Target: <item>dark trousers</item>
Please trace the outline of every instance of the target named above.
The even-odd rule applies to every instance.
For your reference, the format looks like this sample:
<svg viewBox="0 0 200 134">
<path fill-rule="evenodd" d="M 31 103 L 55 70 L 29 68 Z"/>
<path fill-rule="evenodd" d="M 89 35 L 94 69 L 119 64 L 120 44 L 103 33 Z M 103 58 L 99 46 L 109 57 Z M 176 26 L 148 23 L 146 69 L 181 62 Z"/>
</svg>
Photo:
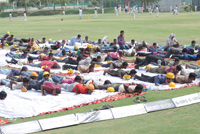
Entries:
<svg viewBox="0 0 200 134">
<path fill-rule="evenodd" d="M 160 61 L 165 60 L 163 58 L 156 55 L 148 55 L 144 60 L 135 66 L 135 68 L 138 68 L 140 66 L 145 66 L 151 63 L 152 62 L 157 63 L 158 60 L 162 60 Z"/>
<path fill-rule="evenodd" d="M 154 83 L 154 77 L 155 79 L 154 75 L 153 77 L 142 74 L 141 76 L 136 75 L 135 78 L 136 79 L 140 80 L 141 81 L 147 82 Z"/>
</svg>

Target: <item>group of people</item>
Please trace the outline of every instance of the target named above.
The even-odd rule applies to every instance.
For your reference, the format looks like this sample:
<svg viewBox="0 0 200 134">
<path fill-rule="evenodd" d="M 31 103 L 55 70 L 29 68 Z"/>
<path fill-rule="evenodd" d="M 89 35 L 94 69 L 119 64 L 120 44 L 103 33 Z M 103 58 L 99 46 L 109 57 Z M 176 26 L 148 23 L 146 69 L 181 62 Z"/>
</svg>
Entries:
<svg viewBox="0 0 200 134">
<path fill-rule="evenodd" d="M 76 70 L 82 73 L 87 73 L 94 72 L 94 68 L 100 66 L 105 68 L 102 75 L 110 75 L 114 77 L 118 77 L 125 80 L 138 80 L 155 84 L 155 86 L 164 85 L 168 85 L 171 87 L 175 87 L 175 83 L 192 83 L 195 79 L 200 77 L 200 66 L 195 64 L 186 64 L 184 69 L 183 65 L 179 64 L 180 59 L 187 60 L 200 60 L 199 46 L 194 40 L 188 45 L 181 45 L 175 38 L 175 34 L 172 33 L 166 41 L 166 45 L 158 45 L 157 43 L 149 44 L 143 40 L 140 44 L 133 39 L 129 42 L 126 42 L 124 36 L 125 31 L 121 30 L 119 36 L 111 42 L 106 41 L 106 39 L 95 41 L 90 41 L 87 35 L 84 40 L 81 39 L 81 35 L 79 35 L 72 37 L 70 42 L 62 41 L 63 42 L 48 40 L 47 42 L 45 37 L 40 42 L 39 40 L 35 41 L 34 38 L 28 39 L 19 39 L 11 40 L 9 44 L 12 46 L 6 56 L 11 58 L 11 60 L 6 60 L 7 63 L 17 64 L 22 66 L 21 70 L 12 69 L 9 71 L 4 69 L 0 69 L 0 74 L 4 74 L 7 75 L 6 79 L 1 79 L 1 84 L 6 86 L 13 90 L 20 89 L 24 92 L 32 89 L 37 90 L 41 90 L 42 96 L 46 93 L 57 95 L 61 93 L 61 89 L 66 91 L 85 94 L 86 93 L 91 94 L 95 89 L 106 90 L 108 92 L 112 92 L 116 91 L 124 93 L 133 93 L 140 94 L 143 89 L 143 85 L 132 83 L 131 85 L 123 84 L 115 84 L 114 86 L 110 80 L 98 81 L 84 79 L 84 76 L 79 74 L 72 77 L 64 77 L 57 75 L 51 74 L 52 70 L 58 69 L 67 70 L 70 74 Z M 139 68 L 145 66 L 147 72 L 152 73 L 156 73 L 159 75 L 151 76 L 144 74 L 139 75 L 137 71 Z M 8 31 L 6 34 L 1 37 L 1 46 L 4 46 L 8 38 L 12 36 Z M 29 72 L 27 66 L 42 68 L 42 71 L 36 71 Z M 125 71 L 129 64 L 134 62 L 135 66 L 129 71 Z M 44 44 L 46 43 L 51 44 L 50 47 L 45 46 L 40 48 L 38 44 Z M 87 43 L 86 49 L 81 47 L 83 43 Z M 174 60 L 172 63 L 166 58 L 173 58 Z M 139 56 L 147 56 L 143 59 L 138 57 Z M 193 71 L 187 69 L 187 68 L 196 69 Z M 61 62 L 65 63 L 64 65 L 58 64 Z M 77 42 L 80 44 L 78 48 Z M 37 64 L 33 62 L 37 60 Z"/>
</svg>

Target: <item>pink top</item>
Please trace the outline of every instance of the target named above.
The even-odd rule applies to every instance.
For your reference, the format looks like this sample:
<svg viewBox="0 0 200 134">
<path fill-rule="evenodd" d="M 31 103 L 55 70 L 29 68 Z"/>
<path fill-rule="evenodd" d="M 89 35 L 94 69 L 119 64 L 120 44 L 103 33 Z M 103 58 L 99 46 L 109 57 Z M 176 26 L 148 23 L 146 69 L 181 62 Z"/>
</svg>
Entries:
<svg viewBox="0 0 200 134">
<path fill-rule="evenodd" d="M 63 78 L 62 83 L 66 83 L 70 84 L 75 83 L 75 78 L 70 78 L 72 79 L 64 79 Z M 81 82 L 82 84 L 82 81 Z"/>
<path fill-rule="evenodd" d="M 47 93 L 52 94 L 54 89 L 58 88 L 59 89 L 61 90 L 61 87 L 50 82 L 47 82 L 47 81 L 42 85 L 44 85 L 44 89 L 46 92 Z"/>
<path fill-rule="evenodd" d="M 38 59 L 39 61 L 43 61 L 48 60 L 46 61 L 50 60 L 48 55 L 44 55 L 46 56 L 39 56 Z"/>
<path fill-rule="evenodd" d="M 165 70 L 166 73 L 170 73 L 169 72 L 176 74 L 174 75 L 177 75 L 179 71 L 176 69 L 176 66 L 170 66 L 172 67 L 167 67 Z"/>
<path fill-rule="evenodd" d="M 110 52 L 107 54 L 113 58 L 113 59 L 117 59 L 119 57 L 119 53 L 117 52 Z"/>
</svg>

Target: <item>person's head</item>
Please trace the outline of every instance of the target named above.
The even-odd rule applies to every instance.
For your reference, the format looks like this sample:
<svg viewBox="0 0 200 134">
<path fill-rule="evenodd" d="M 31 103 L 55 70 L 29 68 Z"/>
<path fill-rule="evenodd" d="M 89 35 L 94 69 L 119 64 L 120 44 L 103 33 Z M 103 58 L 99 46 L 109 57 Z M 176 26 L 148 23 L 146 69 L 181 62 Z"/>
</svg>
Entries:
<svg viewBox="0 0 200 134">
<path fill-rule="evenodd" d="M 101 39 L 98 39 L 98 44 L 101 44 Z"/>
<path fill-rule="evenodd" d="M 21 44 L 23 44 L 23 41 L 21 40 L 18 42 Z"/>
<path fill-rule="evenodd" d="M 7 96 L 7 93 L 5 91 L 1 91 L 0 94 L 0 100 L 4 100 Z"/>
<path fill-rule="evenodd" d="M 47 80 L 49 79 L 49 74 L 50 76 L 49 72 L 45 71 L 43 74 L 44 79 Z"/>
<path fill-rule="evenodd" d="M 142 44 L 143 46 L 145 44 L 146 46 L 146 43 L 143 39 Z"/>
<path fill-rule="evenodd" d="M 82 56 L 78 56 L 77 59 L 77 61 L 81 61 L 82 60 Z"/>
<path fill-rule="evenodd" d="M 135 40 L 133 38 L 131 41 L 131 44 L 135 44 Z"/>
<path fill-rule="evenodd" d="M 200 60 L 200 54 L 198 52 L 197 59 L 198 60 Z"/>
<path fill-rule="evenodd" d="M 49 53 L 49 59 L 52 59 L 53 57 L 53 53 Z"/>
<path fill-rule="evenodd" d="M 85 36 L 85 40 L 88 41 L 88 36 Z"/>
<path fill-rule="evenodd" d="M 91 64 L 89 67 L 89 72 L 94 72 L 94 65 L 96 64 Z"/>
<path fill-rule="evenodd" d="M 62 50 L 62 55 L 65 56 L 66 55 L 66 51 L 64 50 Z"/>
<path fill-rule="evenodd" d="M 122 36 L 124 35 L 124 31 L 122 29 L 120 32 L 121 37 Z"/>
<path fill-rule="evenodd" d="M 183 48 L 182 53 L 182 54 L 186 54 L 187 53 L 187 49 L 185 48 Z"/>
<path fill-rule="evenodd" d="M 178 65 L 180 61 L 180 59 L 176 57 L 174 61 L 174 65 Z"/>
<path fill-rule="evenodd" d="M 94 52 L 101 52 L 100 48 L 98 47 L 97 47 Z"/>
<path fill-rule="evenodd" d="M 29 65 L 31 63 L 33 63 L 33 59 L 30 55 L 28 58 Z"/>
<path fill-rule="evenodd" d="M 127 62 L 123 62 L 122 64 L 122 68 L 127 68 L 128 64 Z"/>
<path fill-rule="evenodd" d="M 59 69 L 61 67 L 57 64 L 55 64 L 51 67 L 54 69 Z"/>
<path fill-rule="evenodd" d="M 90 94 L 94 91 L 90 89 L 87 89 L 87 93 Z"/>
<path fill-rule="evenodd" d="M 145 44 L 142 45 L 143 48 L 147 48 L 147 45 Z"/>
<path fill-rule="evenodd" d="M 123 51 L 119 51 L 119 56 L 122 57 L 123 55 Z"/>
<path fill-rule="evenodd" d="M 21 73 L 23 71 L 27 72 L 25 71 L 28 71 L 28 68 L 25 66 L 24 65 L 21 69 Z"/>
<path fill-rule="evenodd" d="M 157 48 L 157 43 L 153 43 L 153 48 Z"/>
<path fill-rule="evenodd" d="M 143 88 L 144 87 L 140 84 L 138 84 L 135 88 L 134 93 L 139 93 L 140 94 L 142 92 Z"/>
<path fill-rule="evenodd" d="M 117 46 L 114 46 L 114 52 L 117 52 Z"/>
<path fill-rule="evenodd" d="M 31 42 L 34 42 L 34 38 L 31 38 Z"/>
<path fill-rule="evenodd" d="M 81 55 L 83 53 L 84 49 L 85 48 L 79 48 Z M 88 47 L 88 46 L 87 45 L 87 47 Z"/>
<path fill-rule="evenodd" d="M 14 36 L 15 35 L 11 35 L 12 39 Z"/>
<path fill-rule="evenodd" d="M 81 83 L 82 79 L 81 76 L 77 75 L 75 78 L 75 82 Z"/>
<path fill-rule="evenodd" d="M 62 40 L 62 44 L 65 44 L 67 42 L 64 40 Z"/>
<path fill-rule="evenodd" d="M 191 43 L 193 47 L 195 46 L 196 42 L 195 40 L 192 40 Z"/>
<path fill-rule="evenodd" d="M 23 81 L 23 84 L 28 84 L 30 80 L 29 78 L 25 77 L 24 77 L 22 81 Z"/>
<path fill-rule="evenodd" d="M 42 42 L 45 43 L 46 42 L 46 38 L 44 38 L 46 37 L 42 38 Z"/>
<path fill-rule="evenodd" d="M 60 48 L 61 47 L 61 43 L 59 42 L 57 42 L 57 47 Z"/>
<path fill-rule="evenodd" d="M 77 38 L 80 39 L 81 37 L 80 33 L 79 35 L 78 33 Z"/>
<path fill-rule="evenodd" d="M 114 39 L 113 42 L 115 44 L 117 44 L 117 39 Z"/>
<path fill-rule="evenodd" d="M 93 58 L 91 62 L 97 62 L 98 61 L 97 58 Z"/>
<path fill-rule="evenodd" d="M 172 34 L 171 32 L 170 37 L 172 40 L 175 36 L 175 34 L 173 33 Z"/>
<path fill-rule="evenodd" d="M 39 75 L 35 72 L 31 72 L 30 77 L 31 79 L 36 80 L 37 80 L 38 76 Z"/>
<path fill-rule="evenodd" d="M 92 48 L 92 45 L 90 44 L 88 44 L 86 49 L 88 49 L 86 50 L 90 52 Z"/>
<path fill-rule="evenodd" d="M 134 69 L 133 68 L 130 72 L 131 77 L 134 77 L 136 75 L 137 71 Z"/>
<path fill-rule="evenodd" d="M 57 89 L 54 89 L 52 93 L 53 95 L 57 95 L 61 93 L 61 90 L 59 88 L 55 88 Z"/>
<path fill-rule="evenodd" d="M 110 80 L 105 80 L 103 85 L 111 85 L 112 84 Z"/>
<path fill-rule="evenodd" d="M 97 56 L 97 62 L 101 62 L 101 56 Z"/>
<path fill-rule="evenodd" d="M 188 52 L 188 54 L 189 54 L 193 55 L 194 53 L 194 49 L 190 49 Z"/>
<path fill-rule="evenodd" d="M 176 70 L 181 71 L 182 68 L 181 65 L 177 65 L 176 68 Z"/>
<path fill-rule="evenodd" d="M 30 45 L 27 45 L 27 51 L 30 51 L 31 47 Z"/>
<path fill-rule="evenodd" d="M 50 73 L 50 68 L 49 67 L 45 67 L 43 70 Z"/>
<path fill-rule="evenodd" d="M 25 58 L 26 56 L 27 58 L 28 53 L 29 52 L 25 51 L 23 53 Z"/>
<path fill-rule="evenodd" d="M 197 75 L 194 73 L 190 73 L 189 75 L 189 79 L 194 80 L 196 79 Z"/>
<path fill-rule="evenodd" d="M 44 48 L 44 52 L 48 52 L 48 49 L 50 48 L 46 47 Z"/>
<path fill-rule="evenodd" d="M 172 82 L 175 77 L 173 73 L 169 72 L 168 74 L 167 72 L 166 79 L 168 83 Z"/>
</svg>

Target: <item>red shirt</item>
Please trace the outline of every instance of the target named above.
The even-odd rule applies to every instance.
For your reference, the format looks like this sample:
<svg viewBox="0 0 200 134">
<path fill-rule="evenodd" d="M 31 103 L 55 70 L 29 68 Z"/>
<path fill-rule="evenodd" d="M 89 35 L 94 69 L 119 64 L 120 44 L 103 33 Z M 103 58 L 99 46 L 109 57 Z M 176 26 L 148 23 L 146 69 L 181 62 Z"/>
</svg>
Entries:
<svg viewBox="0 0 200 134">
<path fill-rule="evenodd" d="M 87 94 L 87 87 L 80 84 L 76 84 L 76 86 L 71 90 L 74 92 L 76 92 L 76 87 L 78 89 L 78 93 Z"/>
<path fill-rule="evenodd" d="M 52 94 L 53 93 L 53 89 L 54 90 L 57 88 L 61 90 L 61 87 L 50 82 L 47 82 L 47 81 L 42 85 L 44 85 L 44 89 L 46 92 L 47 93 Z"/>
<path fill-rule="evenodd" d="M 44 55 L 46 56 L 39 56 L 38 59 L 39 61 L 43 61 L 48 60 L 46 61 L 51 60 L 48 55 Z"/>
<path fill-rule="evenodd" d="M 52 68 L 54 64 L 60 65 L 55 61 L 43 61 L 41 65 L 41 67 L 44 66 L 49 66 L 47 67 Z"/>
</svg>

